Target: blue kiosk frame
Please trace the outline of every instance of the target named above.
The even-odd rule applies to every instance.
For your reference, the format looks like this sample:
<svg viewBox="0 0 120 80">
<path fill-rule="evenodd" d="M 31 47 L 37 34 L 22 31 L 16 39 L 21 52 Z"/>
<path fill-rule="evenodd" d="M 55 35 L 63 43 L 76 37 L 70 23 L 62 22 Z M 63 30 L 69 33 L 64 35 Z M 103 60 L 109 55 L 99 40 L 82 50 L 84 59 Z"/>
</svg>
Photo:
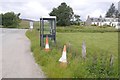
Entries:
<svg viewBox="0 0 120 80">
<path fill-rule="evenodd" d="M 51 41 L 52 39 L 56 45 L 56 16 L 50 16 L 48 17 L 41 17 L 40 20 L 40 46 L 43 47 L 44 47 L 45 43 L 44 45 L 44 39 L 47 35 L 50 39 L 51 37 Z M 45 25 L 44 27 L 45 24 L 44 23 L 46 20 L 49 21 L 50 26 L 49 24 L 50 30 L 49 29 L 50 33 L 51 34 L 46 34 L 44 33 L 45 29 L 44 31 Z"/>
</svg>

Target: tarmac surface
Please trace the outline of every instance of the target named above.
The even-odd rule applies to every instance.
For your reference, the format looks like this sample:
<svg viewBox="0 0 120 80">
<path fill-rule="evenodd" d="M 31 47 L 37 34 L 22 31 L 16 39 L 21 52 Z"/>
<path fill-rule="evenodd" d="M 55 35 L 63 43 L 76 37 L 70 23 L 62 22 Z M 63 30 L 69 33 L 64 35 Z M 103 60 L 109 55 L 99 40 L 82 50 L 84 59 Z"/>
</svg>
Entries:
<svg viewBox="0 0 120 80">
<path fill-rule="evenodd" d="M 5 29 L 0 28 L 0 63 L 3 63 L 1 64 L 0 65 L 0 76 L 2 73 L 2 78 L 45 78 L 45 76 L 43 72 L 40 67 L 36 64 L 34 59 L 32 55 L 32 52 L 30 50 L 30 41 L 25 35 L 25 31 L 26 33 L 27 29 L 9 29 L 3 28 Z"/>
</svg>

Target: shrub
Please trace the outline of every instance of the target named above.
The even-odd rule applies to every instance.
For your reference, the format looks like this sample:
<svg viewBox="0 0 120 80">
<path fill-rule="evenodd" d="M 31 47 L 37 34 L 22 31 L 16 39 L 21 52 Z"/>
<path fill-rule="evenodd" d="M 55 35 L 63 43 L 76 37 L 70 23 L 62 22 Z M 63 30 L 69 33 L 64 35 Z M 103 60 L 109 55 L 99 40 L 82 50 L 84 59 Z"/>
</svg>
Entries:
<svg viewBox="0 0 120 80">
<path fill-rule="evenodd" d="M 18 27 L 20 22 L 19 15 L 20 17 L 20 13 L 18 14 L 13 13 L 15 12 L 8 12 L 4 14 L 2 14 L 2 24 L 4 27 L 13 28 Z"/>
</svg>

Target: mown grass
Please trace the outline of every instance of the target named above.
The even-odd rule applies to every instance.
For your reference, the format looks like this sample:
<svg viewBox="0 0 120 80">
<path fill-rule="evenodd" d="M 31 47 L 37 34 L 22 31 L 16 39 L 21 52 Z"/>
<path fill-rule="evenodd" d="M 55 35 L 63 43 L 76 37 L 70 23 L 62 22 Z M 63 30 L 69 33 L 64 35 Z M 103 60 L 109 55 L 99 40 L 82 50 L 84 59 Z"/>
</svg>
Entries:
<svg viewBox="0 0 120 80">
<path fill-rule="evenodd" d="M 117 78 L 118 76 L 118 34 L 117 32 L 103 33 L 86 33 L 82 32 L 70 33 L 63 33 L 57 32 L 57 44 L 55 45 L 49 40 L 51 49 L 49 52 L 45 52 L 45 50 L 44 49 L 40 47 L 39 34 L 40 33 L 36 30 L 32 30 L 34 31 L 27 30 L 26 34 L 31 41 L 31 49 L 34 54 L 33 54 L 37 63 L 41 66 L 47 77 L 54 78 Z M 61 56 L 64 43 L 65 44 L 67 45 L 67 57 L 68 63 L 67 68 L 62 68 L 60 65 L 59 61 L 58 61 Z M 82 59 L 81 54 L 81 49 L 82 41 L 85 40 L 87 48 L 87 56 L 86 60 Z M 110 66 L 110 58 L 111 54 L 112 54 L 114 58 L 113 62 L 113 66 Z"/>
</svg>

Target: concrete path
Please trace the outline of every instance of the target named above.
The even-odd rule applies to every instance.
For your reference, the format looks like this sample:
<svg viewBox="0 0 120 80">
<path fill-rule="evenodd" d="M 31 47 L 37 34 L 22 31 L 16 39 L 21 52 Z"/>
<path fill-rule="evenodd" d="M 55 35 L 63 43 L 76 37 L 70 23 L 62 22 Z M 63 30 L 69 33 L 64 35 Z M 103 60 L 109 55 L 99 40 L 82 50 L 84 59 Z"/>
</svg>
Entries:
<svg viewBox="0 0 120 80">
<path fill-rule="evenodd" d="M 2 38 L 2 47 L 0 47 L 0 51 L 1 49 L 2 51 L 2 78 L 43 78 L 45 77 L 42 71 L 35 62 L 31 52 L 30 51 L 30 41 L 25 35 L 26 30 L 24 29 L 2 29 L 2 34 L 0 34 L 0 38 Z M 0 60 L 1 62 L 1 58 Z M 0 52 L 1 54 L 1 51 Z"/>
</svg>

